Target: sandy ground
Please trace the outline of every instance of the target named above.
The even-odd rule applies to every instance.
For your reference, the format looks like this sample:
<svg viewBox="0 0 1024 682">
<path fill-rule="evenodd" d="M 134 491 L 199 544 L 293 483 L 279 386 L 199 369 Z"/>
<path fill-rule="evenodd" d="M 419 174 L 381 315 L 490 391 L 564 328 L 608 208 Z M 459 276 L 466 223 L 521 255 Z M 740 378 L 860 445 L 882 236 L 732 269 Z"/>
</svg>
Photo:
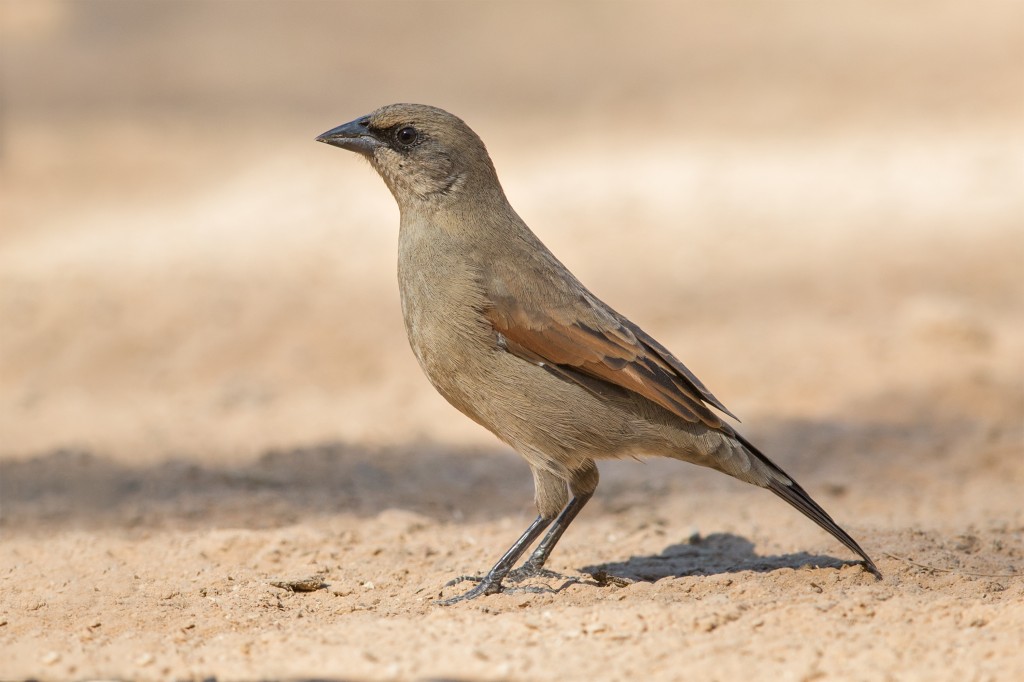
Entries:
<svg viewBox="0 0 1024 682">
<path fill-rule="evenodd" d="M 581 18 L 578 4 L 554 5 L 544 17 L 497 3 L 81 3 L 5 0 L 0 6 L 4 93 L 0 172 L 0 680 L 34 679 L 887 680 L 1024 680 L 1024 156 L 1024 21 L 1016 4 L 877 7 L 838 2 L 827 13 L 805 2 L 769 14 L 756 3 L 606 4 Z M 591 289 L 672 348 L 743 421 L 742 430 L 798 479 L 874 557 L 885 577 L 876 582 L 832 539 L 769 493 L 678 462 L 605 462 L 599 492 L 556 549 L 550 567 L 567 577 L 448 608 L 434 604 L 450 577 L 486 570 L 533 518 L 531 479 L 521 459 L 436 397 L 405 344 L 394 281 L 397 210 L 379 179 L 357 158 L 311 142 L 314 135 L 387 101 L 429 101 L 461 112 L 486 139 L 513 205 Z M 496 21 L 527 37 L 486 39 Z M 297 593 L 279 585 L 309 578 L 315 590 Z M 485 49 L 479 61 L 456 60 L 460 49 Z M 364 30 L 395 25 L 393 37 Z"/>
</svg>

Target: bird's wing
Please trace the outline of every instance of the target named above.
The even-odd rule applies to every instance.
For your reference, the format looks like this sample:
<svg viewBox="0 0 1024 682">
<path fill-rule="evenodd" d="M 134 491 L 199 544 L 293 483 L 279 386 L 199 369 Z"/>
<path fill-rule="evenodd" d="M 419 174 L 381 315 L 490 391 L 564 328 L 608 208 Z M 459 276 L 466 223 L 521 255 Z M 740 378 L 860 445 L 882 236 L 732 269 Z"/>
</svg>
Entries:
<svg viewBox="0 0 1024 682">
<path fill-rule="evenodd" d="M 664 347 L 638 327 L 605 305 L 581 286 L 572 290 L 570 296 L 556 296 L 542 303 L 530 304 L 538 299 L 525 292 L 514 295 L 502 286 L 490 292 L 491 306 L 483 312 L 499 336 L 499 342 L 510 352 L 598 394 L 624 390 L 643 396 L 689 422 L 701 422 L 712 428 L 722 428 L 723 422 L 707 405 L 713 406 L 729 416 L 735 417 L 687 368 Z"/>
</svg>

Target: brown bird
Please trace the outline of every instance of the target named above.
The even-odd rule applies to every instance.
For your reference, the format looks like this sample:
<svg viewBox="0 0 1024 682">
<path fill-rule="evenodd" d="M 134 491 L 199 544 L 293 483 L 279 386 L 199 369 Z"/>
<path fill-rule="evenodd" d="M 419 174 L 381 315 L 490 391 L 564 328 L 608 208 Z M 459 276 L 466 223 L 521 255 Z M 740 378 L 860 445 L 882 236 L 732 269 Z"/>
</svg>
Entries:
<svg viewBox="0 0 1024 682">
<path fill-rule="evenodd" d="M 474 588 L 444 604 L 499 592 L 517 561 L 550 525 L 550 529 L 512 580 L 540 574 L 554 546 L 597 488 L 599 474 L 594 460 L 652 454 L 703 465 L 774 492 L 860 556 L 866 569 L 880 578 L 878 568 L 860 546 L 791 478 L 710 408 L 735 418 L 692 372 L 651 336 L 593 295 L 543 244 L 509 205 L 483 142 L 462 120 L 436 107 L 395 103 L 324 133 L 315 139 L 365 156 L 387 184 L 400 208 L 398 275 L 404 320 L 410 344 L 427 378 L 452 405 L 521 453 L 533 473 L 538 517 Z"/>
</svg>

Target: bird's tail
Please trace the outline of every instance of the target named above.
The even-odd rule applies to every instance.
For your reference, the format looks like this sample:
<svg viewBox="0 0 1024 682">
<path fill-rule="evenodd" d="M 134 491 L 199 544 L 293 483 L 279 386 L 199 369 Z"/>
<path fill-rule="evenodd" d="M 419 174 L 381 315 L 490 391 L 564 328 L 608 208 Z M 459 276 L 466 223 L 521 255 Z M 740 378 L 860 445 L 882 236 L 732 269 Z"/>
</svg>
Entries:
<svg viewBox="0 0 1024 682">
<path fill-rule="evenodd" d="M 735 434 L 736 438 L 777 476 L 769 477 L 766 487 L 806 516 L 863 559 L 864 567 L 878 579 L 883 577 L 874 562 L 851 536 L 839 526 L 821 506 L 817 504 L 801 486 L 740 434 Z"/>
</svg>

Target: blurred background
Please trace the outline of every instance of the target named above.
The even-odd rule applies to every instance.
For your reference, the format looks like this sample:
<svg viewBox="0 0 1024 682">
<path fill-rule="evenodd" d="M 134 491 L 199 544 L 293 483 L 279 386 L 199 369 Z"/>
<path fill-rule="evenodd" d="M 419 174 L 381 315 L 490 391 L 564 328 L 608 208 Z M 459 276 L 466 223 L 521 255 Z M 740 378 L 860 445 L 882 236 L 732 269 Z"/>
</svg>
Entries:
<svg viewBox="0 0 1024 682">
<path fill-rule="evenodd" d="M 268 449 L 331 441 L 393 444 L 427 440 L 491 444 L 493 438 L 446 406 L 420 375 L 402 330 L 395 279 L 398 211 L 382 182 L 362 159 L 312 141 L 321 132 L 393 101 L 416 101 L 449 108 L 485 139 L 513 205 L 548 245 L 600 296 L 672 348 L 755 431 L 774 418 L 814 421 L 887 420 L 920 428 L 972 428 L 1019 445 L 1024 399 L 1024 4 L 1013 2 L 536 2 L 0 0 L 0 457 L 21 459 L 68 447 L 133 462 L 167 457 L 245 459 Z"/>
</svg>

